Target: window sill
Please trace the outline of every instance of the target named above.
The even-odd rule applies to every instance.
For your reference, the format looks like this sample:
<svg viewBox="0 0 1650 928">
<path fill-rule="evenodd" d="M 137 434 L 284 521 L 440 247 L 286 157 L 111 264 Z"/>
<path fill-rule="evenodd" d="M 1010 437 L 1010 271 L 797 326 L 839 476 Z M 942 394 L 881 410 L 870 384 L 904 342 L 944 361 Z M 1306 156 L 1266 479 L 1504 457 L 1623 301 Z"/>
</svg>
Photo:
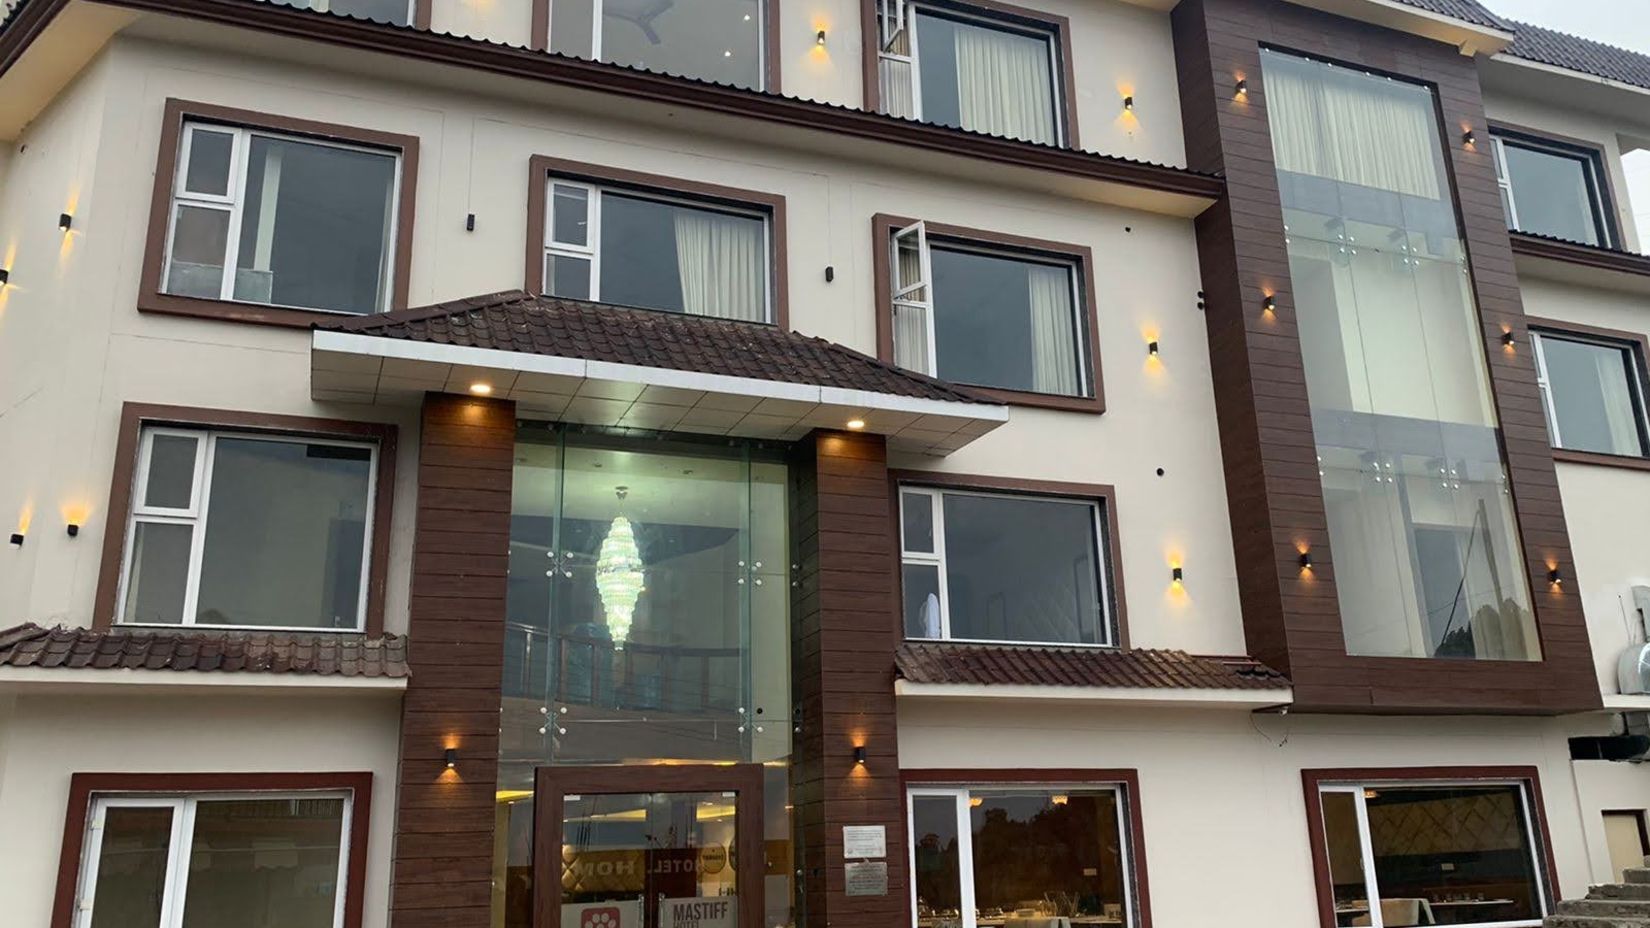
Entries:
<svg viewBox="0 0 1650 928">
<path fill-rule="evenodd" d="M 1076 412 L 1097 415 L 1104 413 L 1105 409 L 1103 398 L 1058 395 L 964 384 L 958 384 L 971 391 L 1013 406 Z"/>
<path fill-rule="evenodd" d="M 106 627 L 111 630 L 130 629 L 140 629 L 147 632 L 160 632 L 171 631 L 181 633 L 265 634 L 275 636 L 315 635 L 320 636 L 355 636 L 366 637 L 367 633 L 364 628 L 334 629 L 288 626 L 252 626 L 201 624 L 124 622 L 116 621 Z"/>
<path fill-rule="evenodd" d="M 180 296 L 162 293 L 147 293 L 140 297 L 137 306 L 140 312 L 208 319 L 300 329 L 308 329 L 315 324 L 353 318 L 358 314 L 286 308 L 232 301 Z"/>
<path fill-rule="evenodd" d="M 1556 462 L 1603 466 L 1629 470 L 1650 471 L 1650 458 L 1637 457 L 1560 448 L 1553 448 L 1553 457 Z"/>
</svg>

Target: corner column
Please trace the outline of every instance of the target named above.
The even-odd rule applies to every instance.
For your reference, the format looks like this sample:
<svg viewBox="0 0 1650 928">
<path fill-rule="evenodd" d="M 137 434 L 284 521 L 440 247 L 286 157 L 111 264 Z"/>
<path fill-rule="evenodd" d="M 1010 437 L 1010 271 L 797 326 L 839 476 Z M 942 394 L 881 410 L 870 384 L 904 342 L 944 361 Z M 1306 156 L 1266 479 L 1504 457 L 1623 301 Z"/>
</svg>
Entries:
<svg viewBox="0 0 1650 928">
<path fill-rule="evenodd" d="M 802 716 L 791 780 L 803 891 L 799 919 L 810 928 L 884 928 L 906 924 L 909 910 L 906 867 L 905 820 L 898 759 L 893 657 L 898 638 L 894 597 L 895 519 L 884 438 L 872 435 L 817 431 L 801 441 L 792 470 L 792 535 L 795 551 L 793 605 L 793 688 Z M 887 857 L 870 862 L 887 865 L 886 892 L 868 895 L 849 894 L 842 828 L 863 824 L 886 828 Z M 865 764 L 856 763 L 856 748 L 863 747 Z"/>
<path fill-rule="evenodd" d="M 513 402 L 432 393 L 426 396 L 422 413 L 408 635 L 409 684 L 404 701 L 390 924 L 398 928 L 486 928 L 490 925 L 494 824 L 515 419 Z"/>
</svg>

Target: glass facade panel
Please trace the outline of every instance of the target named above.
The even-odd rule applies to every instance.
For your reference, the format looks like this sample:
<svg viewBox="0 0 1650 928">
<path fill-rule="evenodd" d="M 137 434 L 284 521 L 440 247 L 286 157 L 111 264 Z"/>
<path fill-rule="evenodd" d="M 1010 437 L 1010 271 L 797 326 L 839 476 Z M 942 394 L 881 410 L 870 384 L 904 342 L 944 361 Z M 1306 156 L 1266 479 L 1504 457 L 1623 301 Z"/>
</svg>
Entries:
<svg viewBox="0 0 1650 928">
<path fill-rule="evenodd" d="M 736 793 L 577 794 L 563 797 L 562 926 L 654 927 L 697 923 L 737 925 L 740 898 L 736 875 Z M 600 921 L 601 913 L 618 914 L 616 920 Z"/>
<path fill-rule="evenodd" d="M 789 524 L 786 466 L 779 455 L 745 444 L 635 439 L 530 425 L 518 437 L 514 478 L 498 794 L 504 837 L 497 866 L 508 926 L 530 911 L 533 772 L 540 765 L 761 763 L 764 767 L 767 805 L 763 822 L 768 858 L 765 925 L 789 925 L 792 893 L 788 769 L 791 750 Z"/>
<path fill-rule="evenodd" d="M 1347 651 L 1353 655 L 1538 660 L 1540 651 L 1489 383 L 1480 324 L 1455 217 L 1432 93 L 1423 87 L 1271 52 L 1264 53 L 1270 119 L 1286 222 L 1292 282 Z"/>
</svg>

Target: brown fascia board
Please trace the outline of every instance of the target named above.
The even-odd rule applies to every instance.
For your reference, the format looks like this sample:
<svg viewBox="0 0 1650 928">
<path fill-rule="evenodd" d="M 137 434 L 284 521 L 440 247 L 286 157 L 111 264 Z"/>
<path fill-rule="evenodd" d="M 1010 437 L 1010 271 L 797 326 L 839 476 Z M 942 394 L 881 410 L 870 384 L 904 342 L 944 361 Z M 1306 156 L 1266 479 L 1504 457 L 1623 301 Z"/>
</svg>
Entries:
<svg viewBox="0 0 1650 928">
<path fill-rule="evenodd" d="M 619 94 L 661 103 L 908 146 L 1205 201 L 1204 209 L 1224 193 L 1224 179 L 1211 174 L 1102 154 L 1006 139 L 845 107 L 509 46 L 504 44 L 273 4 L 262 0 L 95 0 L 101 5 L 188 18 L 353 49 L 387 54 L 600 93 Z M 71 3 L 90 3 L 94 0 L 24 0 L 0 27 L 0 78 L 5 74 L 57 14 Z"/>
</svg>

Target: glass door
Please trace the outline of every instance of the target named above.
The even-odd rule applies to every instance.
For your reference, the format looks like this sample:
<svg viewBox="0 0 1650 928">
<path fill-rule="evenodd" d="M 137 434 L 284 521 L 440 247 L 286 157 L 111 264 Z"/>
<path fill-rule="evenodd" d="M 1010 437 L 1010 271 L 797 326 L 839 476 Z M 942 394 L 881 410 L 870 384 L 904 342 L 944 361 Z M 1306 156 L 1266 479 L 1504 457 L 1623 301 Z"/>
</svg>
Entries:
<svg viewBox="0 0 1650 928">
<path fill-rule="evenodd" d="M 536 925 L 557 928 L 760 928 L 763 913 L 762 772 L 760 765 L 639 767 L 545 767 L 537 771 Z"/>
</svg>

